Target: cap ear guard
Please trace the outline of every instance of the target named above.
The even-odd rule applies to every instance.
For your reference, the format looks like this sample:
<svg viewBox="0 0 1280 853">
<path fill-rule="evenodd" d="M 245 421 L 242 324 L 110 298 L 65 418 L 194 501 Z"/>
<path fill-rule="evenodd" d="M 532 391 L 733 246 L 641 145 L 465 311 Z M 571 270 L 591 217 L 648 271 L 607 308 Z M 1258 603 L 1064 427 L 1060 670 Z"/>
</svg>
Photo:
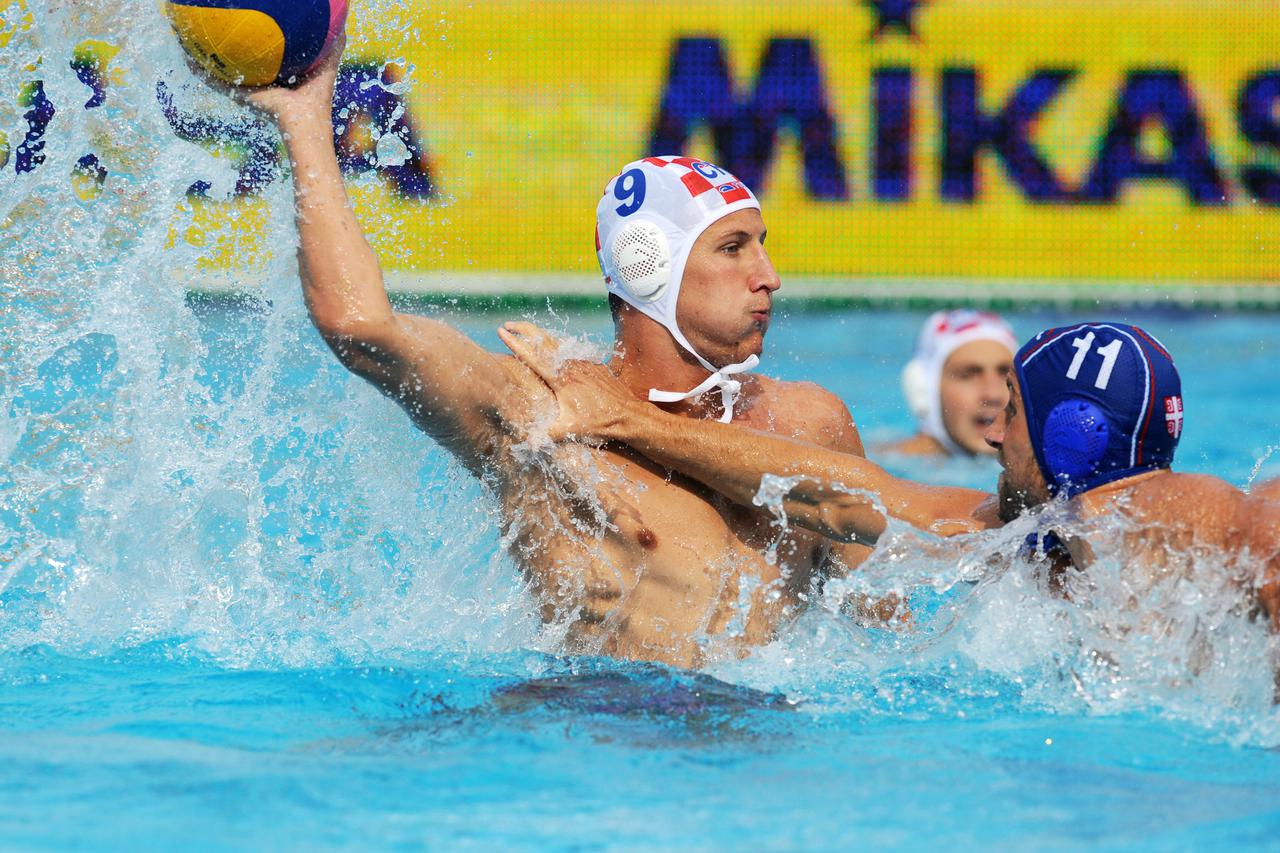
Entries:
<svg viewBox="0 0 1280 853">
<path fill-rule="evenodd" d="M 614 237 L 610 251 L 613 266 L 617 273 L 617 284 L 635 298 L 645 301 L 657 301 L 670 285 L 671 257 L 668 240 L 663 230 L 654 223 L 640 219 L 626 224 Z"/>
<path fill-rule="evenodd" d="M 1099 472 L 1099 467 L 1106 457 L 1111 430 L 1111 426 L 1102 410 L 1092 402 L 1078 398 L 1068 398 L 1057 404 L 1048 414 L 1043 427 L 1042 452 L 1051 486 L 1062 487 L 1072 483 L 1083 483 Z"/>
<path fill-rule="evenodd" d="M 913 415 L 919 422 L 923 423 L 929 413 L 931 391 L 925 365 L 920 358 L 910 360 L 903 370 L 901 379 L 904 396 Z"/>
</svg>

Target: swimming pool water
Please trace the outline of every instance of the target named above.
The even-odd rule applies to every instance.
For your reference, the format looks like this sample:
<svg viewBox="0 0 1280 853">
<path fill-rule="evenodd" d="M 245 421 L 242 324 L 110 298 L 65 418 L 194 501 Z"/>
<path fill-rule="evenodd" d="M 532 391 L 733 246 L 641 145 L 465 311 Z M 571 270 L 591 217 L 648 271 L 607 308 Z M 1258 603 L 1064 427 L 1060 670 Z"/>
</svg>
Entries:
<svg viewBox="0 0 1280 853">
<path fill-rule="evenodd" d="M 854 846 L 1193 847 L 1216 842 L 1268 848 L 1280 826 L 1280 725 L 1264 689 L 1265 634 L 1254 637 L 1259 670 L 1175 688 L 1138 674 L 1091 682 L 1065 633 L 1036 637 L 1057 611 L 1025 585 L 919 592 L 924 638 L 905 640 L 815 611 L 746 661 L 714 664 L 705 675 L 612 661 L 563 659 L 539 629 L 484 495 L 386 401 L 336 367 L 282 283 L 274 305 L 250 308 L 200 302 L 173 307 L 193 360 L 144 383 L 149 348 L 91 315 L 39 360 L 26 350 L 4 388 L 8 421 L 1 530 L 10 560 L 0 598 L 0 836 L 18 848 L 236 846 L 566 849 L 833 849 Z M 1119 312 L 1160 336 L 1181 357 L 1189 413 L 1180 466 L 1245 483 L 1277 432 L 1275 386 L 1258 380 L 1280 343 L 1271 317 Z M 908 428 L 895 376 L 923 313 L 900 311 L 783 311 L 772 334 L 766 366 L 779 376 L 825 383 L 849 402 L 870 443 Z M 559 330 L 607 342 L 606 314 L 536 315 Z M 451 319 L 492 347 L 501 315 L 478 313 Z M 932 475 L 989 486 L 992 467 L 966 463 Z M 1022 335 L 1064 317 L 1029 313 L 1011 318 Z M 1029 650 L 994 649 L 1010 631 L 1026 630 Z M 931 618 L 954 606 L 961 619 Z M 1026 610 L 992 615 L 1019 600 Z"/>
<path fill-rule="evenodd" d="M 25 719 L 3 737 L 6 845 L 22 848 L 90 847 L 95 849 L 284 847 L 290 849 L 798 849 L 1093 846 L 1191 849 L 1211 845 L 1272 847 L 1276 825 L 1274 754 L 1215 746 L 1181 728 L 1150 719 L 1073 717 L 1027 712 L 994 685 L 989 699 L 967 702 L 972 718 L 927 709 L 890 718 L 861 712 L 764 707 L 726 687 L 704 688 L 694 677 L 636 666 L 550 660 L 533 654 L 492 657 L 438 656 L 405 667 L 311 668 L 294 671 L 233 671 L 148 648 L 88 662 L 33 651 L 7 660 L 3 707 Z M 559 695 L 503 696 L 502 690 L 527 691 L 530 671 L 558 681 Z"/>
</svg>

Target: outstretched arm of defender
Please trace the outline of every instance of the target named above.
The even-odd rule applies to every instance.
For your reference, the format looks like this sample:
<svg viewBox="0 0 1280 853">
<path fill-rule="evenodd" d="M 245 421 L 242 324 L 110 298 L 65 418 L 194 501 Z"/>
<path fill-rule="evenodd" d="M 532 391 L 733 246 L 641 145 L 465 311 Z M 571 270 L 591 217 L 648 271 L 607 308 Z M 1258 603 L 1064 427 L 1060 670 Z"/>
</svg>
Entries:
<svg viewBox="0 0 1280 853">
<path fill-rule="evenodd" d="M 395 313 L 386 295 L 381 268 L 359 225 L 347 197 L 333 142 L 332 103 L 342 43 L 322 66 L 297 89 L 269 88 L 250 94 L 249 101 L 275 119 L 282 132 L 292 167 L 296 196 L 300 269 L 306 303 L 314 325 L 344 365 L 398 401 L 419 425 L 475 470 L 483 463 L 499 414 L 498 409 L 511 389 L 509 376 L 498 359 L 449 326 L 426 318 Z"/>
<path fill-rule="evenodd" d="M 752 505 L 765 474 L 801 478 L 782 500 L 791 521 L 839 541 L 875 542 L 886 528 L 886 515 L 941 535 L 954 535 L 999 525 L 994 499 L 988 494 L 965 489 L 931 487 L 896 478 L 864 458 L 740 427 L 678 417 L 635 400 L 603 366 L 577 362 L 558 363 L 558 342 L 528 323 L 508 323 L 499 333 L 505 343 L 553 389 L 560 404 L 560 416 L 551 429 L 552 438 L 623 442 L 657 462 L 686 474 L 742 505 Z"/>
</svg>

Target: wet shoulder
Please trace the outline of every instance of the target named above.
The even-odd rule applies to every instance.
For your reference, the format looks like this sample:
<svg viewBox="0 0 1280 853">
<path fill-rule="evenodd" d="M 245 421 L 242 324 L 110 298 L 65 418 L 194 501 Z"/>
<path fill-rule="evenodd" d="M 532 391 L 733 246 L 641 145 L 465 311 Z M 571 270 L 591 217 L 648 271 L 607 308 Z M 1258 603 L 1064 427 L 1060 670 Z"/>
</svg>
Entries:
<svg viewBox="0 0 1280 853">
<path fill-rule="evenodd" d="M 1280 477 L 1253 487 L 1250 493 L 1260 499 L 1280 502 Z"/>
<path fill-rule="evenodd" d="M 1170 473 L 1147 480 L 1137 486 L 1133 494 L 1139 508 L 1159 520 L 1169 523 L 1191 523 L 1207 538 L 1224 540 L 1239 530 L 1245 520 L 1246 495 L 1227 482 L 1211 475 L 1176 473 Z"/>
<path fill-rule="evenodd" d="M 1153 490 L 1163 492 L 1176 499 L 1187 499 L 1196 498 L 1213 503 L 1228 502 L 1237 502 L 1244 497 L 1243 492 L 1221 478 L 1206 474 L 1198 474 L 1170 472 L 1163 477 L 1151 480 L 1146 485 Z"/>
<path fill-rule="evenodd" d="M 853 418 L 846 404 L 835 394 L 815 383 L 784 381 L 764 376 L 757 376 L 761 389 L 761 401 L 768 411 L 774 425 L 772 431 L 828 448 L 864 455 L 863 447 Z"/>
</svg>

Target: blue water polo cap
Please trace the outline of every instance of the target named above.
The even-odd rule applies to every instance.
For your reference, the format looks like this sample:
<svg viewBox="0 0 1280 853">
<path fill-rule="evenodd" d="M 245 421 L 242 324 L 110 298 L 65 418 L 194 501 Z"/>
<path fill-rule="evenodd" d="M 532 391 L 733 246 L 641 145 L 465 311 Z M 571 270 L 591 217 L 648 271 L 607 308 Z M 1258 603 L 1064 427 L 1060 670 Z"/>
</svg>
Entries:
<svg viewBox="0 0 1280 853">
<path fill-rule="evenodd" d="M 1052 494 L 1073 496 L 1110 482 L 1147 471 L 1170 467 L 1182 432 L 1183 410 L 1180 379 L 1170 354 L 1158 340 L 1138 327 L 1117 323 L 1092 323 L 1046 330 L 1022 347 L 1014 361 L 1034 453 Z"/>
</svg>

